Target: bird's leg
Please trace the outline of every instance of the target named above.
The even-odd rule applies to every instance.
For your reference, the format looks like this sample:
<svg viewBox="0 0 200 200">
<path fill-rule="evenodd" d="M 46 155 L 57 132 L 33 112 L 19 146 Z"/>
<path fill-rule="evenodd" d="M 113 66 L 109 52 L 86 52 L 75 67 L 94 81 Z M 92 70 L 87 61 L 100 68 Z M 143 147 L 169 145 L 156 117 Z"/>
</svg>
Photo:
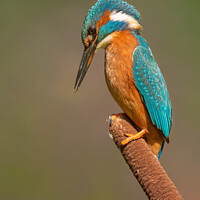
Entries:
<svg viewBox="0 0 200 200">
<path fill-rule="evenodd" d="M 145 134 L 148 132 L 144 129 L 139 132 L 133 135 L 131 134 L 124 134 L 129 138 L 127 138 L 120 143 L 123 145 L 123 146 L 127 144 L 133 140 L 139 139 L 140 138 Z"/>
<path fill-rule="evenodd" d="M 120 117 L 125 116 L 125 113 L 120 113 L 118 114 L 114 114 L 111 116 L 112 120 L 114 120 L 119 117 L 122 116 Z"/>
<path fill-rule="evenodd" d="M 134 135 L 130 134 L 123 134 L 127 136 L 129 138 L 127 138 L 120 143 L 123 145 L 123 146 L 134 140 L 138 139 L 142 137 L 143 137 L 144 134 L 148 133 L 148 131 L 144 129 L 142 129 L 142 130 L 135 134 Z M 112 121 L 116 120 L 117 118 L 121 116 L 122 117 L 127 114 L 123 113 L 118 113 L 120 114 L 116 114 L 112 115 L 109 119 L 110 119 L 110 124 L 112 124 Z"/>
<path fill-rule="evenodd" d="M 114 114 L 110 116 L 109 117 L 110 126 L 111 126 L 113 121 L 117 119 L 117 118 L 121 116 L 125 116 L 125 113 L 121 113 L 117 114 Z"/>
</svg>

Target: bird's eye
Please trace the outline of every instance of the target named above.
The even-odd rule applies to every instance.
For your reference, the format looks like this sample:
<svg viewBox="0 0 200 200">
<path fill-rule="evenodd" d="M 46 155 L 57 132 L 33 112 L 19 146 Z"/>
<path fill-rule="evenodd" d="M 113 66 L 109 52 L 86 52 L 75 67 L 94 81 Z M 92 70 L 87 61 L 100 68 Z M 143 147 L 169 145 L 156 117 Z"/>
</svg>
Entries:
<svg viewBox="0 0 200 200">
<path fill-rule="evenodd" d="M 92 36 L 96 35 L 96 26 L 93 25 L 89 27 L 88 30 L 88 35 L 92 35 Z"/>
</svg>

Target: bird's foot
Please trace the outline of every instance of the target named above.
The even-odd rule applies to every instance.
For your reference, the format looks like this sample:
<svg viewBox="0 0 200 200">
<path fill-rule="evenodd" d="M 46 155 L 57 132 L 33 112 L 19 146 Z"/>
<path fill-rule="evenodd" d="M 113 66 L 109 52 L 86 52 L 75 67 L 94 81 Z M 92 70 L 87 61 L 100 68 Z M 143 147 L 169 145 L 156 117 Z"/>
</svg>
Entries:
<svg viewBox="0 0 200 200">
<path fill-rule="evenodd" d="M 115 120 L 116 118 L 125 116 L 125 113 L 121 113 L 117 114 L 114 114 L 111 116 L 112 120 Z"/>
<path fill-rule="evenodd" d="M 121 116 L 121 117 L 126 115 L 124 114 L 126 113 L 121 113 L 117 114 L 114 114 L 109 116 L 109 123 L 111 127 L 113 121 L 117 119 L 117 118 Z"/>
<path fill-rule="evenodd" d="M 124 146 L 128 144 L 130 142 L 134 140 L 139 139 L 145 134 L 148 132 L 144 129 L 139 132 L 133 135 L 131 134 L 124 134 L 129 138 L 127 138 L 120 143 Z"/>
</svg>

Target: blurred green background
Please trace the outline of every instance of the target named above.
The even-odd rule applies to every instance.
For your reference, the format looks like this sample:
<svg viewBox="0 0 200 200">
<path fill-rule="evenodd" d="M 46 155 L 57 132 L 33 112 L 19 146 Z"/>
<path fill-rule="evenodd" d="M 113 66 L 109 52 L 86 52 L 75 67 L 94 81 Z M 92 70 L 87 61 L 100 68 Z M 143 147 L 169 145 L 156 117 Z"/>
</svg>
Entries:
<svg viewBox="0 0 200 200">
<path fill-rule="evenodd" d="M 79 91 L 75 94 L 73 88 L 83 49 L 80 36 L 82 23 L 86 13 L 96 1 L 38 0 L 33 1 L 17 0 L 1 0 L 0 5 L 0 89 L 1 99 L 0 108 L 1 112 L 0 129 L 0 199 L 7 200 L 62 200 L 69 199 L 80 200 L 93 199 L 98 200 L 103 199 L 107 200 L 132 199 L 142 200 L 146 198 L 143 192 L 113 142 L 108 136 L 108 124 L 106 120 L 110 114 L 122 112 L 109 93 L 104 80 L 104 50 L 97 54 L 94 59 L 91 67 Z M 200 177 L 200 133 L 199 129 L 200 97 L 199 39 L 200 31 L 199 23 L 200 15 L 200 1 L 172 0 L 167 1 L 151 0 L 128 0 L 142 13 L 142 23 L 144 27 L 143 35 L 148 41 L 165 77 L 173 104 L 174 121 L 170 144 L 165 146 L 161 161 L 164 167 L 185 199 L 199 199 Z"/>
</svg>

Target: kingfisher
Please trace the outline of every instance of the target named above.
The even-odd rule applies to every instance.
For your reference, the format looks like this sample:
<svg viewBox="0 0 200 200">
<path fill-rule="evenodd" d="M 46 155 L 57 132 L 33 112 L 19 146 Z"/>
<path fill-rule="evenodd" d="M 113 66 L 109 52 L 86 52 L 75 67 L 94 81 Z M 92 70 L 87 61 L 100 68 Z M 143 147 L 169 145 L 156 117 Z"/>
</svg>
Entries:
<svg viewBox="0 0 200 200">
<path fill-rule="evenodd" d="M 108 88 L 113 97 L 117 103 L 136 126 L 138 130 L 138 134 L 124 134 L 128 137 L 120 144 L 125 145 L 132 141 L 143 137 L 156 157 L 160 158 L 165 142 L 169 143 L 169 135 L 172 124 L 172 107 L 166 83 L 158 65 L 146 40 L 141 35 L 142 28 L 140 14 L 135 8 L 135 7 L 122 0 L 99 0 L 91 8 L 88 12 L 83 23 L 81 36 L 84 47 L 84 51 L 78 71 L 74 89 L 77 91 L 83 80 L 89 68 L 94 55 L 99 49 L 105 49 L 105 77 Z"/>
</svg>

